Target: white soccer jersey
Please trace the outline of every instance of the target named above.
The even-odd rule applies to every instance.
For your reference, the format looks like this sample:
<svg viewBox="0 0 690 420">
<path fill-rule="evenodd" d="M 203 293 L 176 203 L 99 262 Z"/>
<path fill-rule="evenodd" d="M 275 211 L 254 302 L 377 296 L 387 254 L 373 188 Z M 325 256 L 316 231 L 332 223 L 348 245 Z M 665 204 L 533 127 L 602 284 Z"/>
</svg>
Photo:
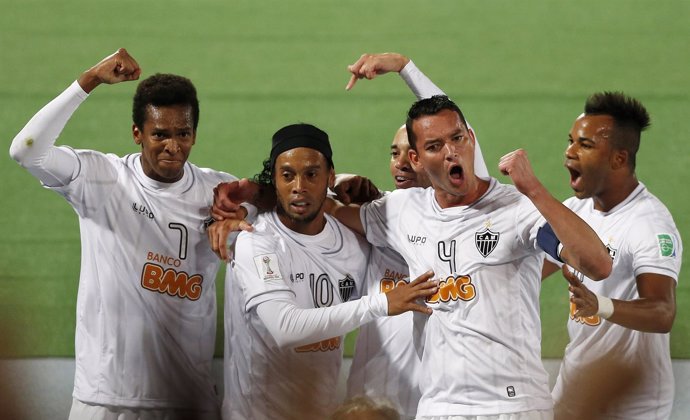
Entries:
<svg viewBox="0 0 690 420">
<path fill-rule="evenodd" d="M 232 269 L 228 268 L 226 280 L 225 331 L 225 393 L 222 412 L 225 419 L 326 419 L 337 406 L 336 393 L 343 348 L 343 336 L 337 336 L 317 343 L 291 348 L 280 348 L 256 313 L 256 305 L 278 298 L 290 298 L 300 308 L 317 308 L 328 307 L 350 300 L 363 285 L 370 246 L 361 238 L 332 217 L 326 215 L 326 223 L 322 232 L 316 235 L 302 235 L 287 228 L 279 220 L 275 212 L 259 215 L 253 232 L 243 232 L 238 236 Z"/>
<path fill-rule="evenodd" d="M 80 173 L 69 185 L 52 189 L 63 195 L 78 212 L 81 235 L 81 270 L 77 304 L 75 398 L 86 403 L 133 407 L 175 407 L 213 410 L 219 407 L 211 372 L 215 341 L 216 311 L 215 277 L 220 262 L 210 248 L 204 226 L 212 201 L 212 189 L 220 182 L 235 179 L 229 175 L 186 164 L 183 179 L 173 184 L 160 183 L 144 175 L 138 153 L 123 158 L 92 151 L 75 151 L 81 165 Z"/>
<path fill-rule="evenodd" d="M 415 278 L 431 268 L 441 283 L 439 292 L 428 301 L 434 311 L 426 325 L 420 384 L 422 395 L 417 412 L 417 416 L 482 415 L 551 409 L 552 403 L 548 389 L 548 378 L 540 357 L 540 337 L 539 300 L 541 265 L 541 251 L 536 244 L 536 233 L 544 220 L 530 201 L 512 186 L 501 184 L 491 178 L 489 189 L 484 196 L 471 205 L 441 209 L 435 199 L 433 189 L 398 190 L 361 208 L 361 218 L 369 240 L 373 245 L 391 247 L 400 253 L 408 263 L 411 278 Z"/>
<path fill-rule="evenodd" d="M 647 333 L 626 328 L 594 316 L 585 318 L 574 318 L 572 308 L 567 327 L 570 336 L 553 394 L 554 402 L 567 405 L 573 393 L 586 392 L 580 389 L 571 389 L 570 385 L 600 357 L 610 355 L 623 366 L 631 366 L 640 377 L 635 379 L 636 384 L 630 388 L 611 406 L 606 418 L 633 419 L 668 419 L 671 413 L 674 393 L 674 385 L 669 344 L 669 334 Z M 615 299 L 626 300 L 639 299 L 635 277 L 644 273 L 656 273 L 671 277 L 677 282 L 682 260 L 682 242 L 671 215 L 663 204 L 641 184 L 625 200 L 610 211 L 605 213 L 595 210 L 591 199 L 580 200 L 574 197 L 564 203 L 590 225 L 606 245 L 613 259 L 613 267 L 611 275 L 603 281 L 593 281 L 583 276 L 585 286 L 595 293 Z"/>
<path fill-rule="evenodd" d="M 404 416 L 414 418 L 421 393 L 419 389 L 420 357 L 418 350 L 413 344 L 413 312 L 407 312 L 397 316 L 380 318 L 361 326 L 357 338 L 355 351 L 347 383 L 347 397 L 359 395 L 386 396 Z M 367 294 L 372 295 L 389 291 L 402 283 L 410 283 L 407 264 L 398 253 L 388 248 L 373 247 L 366 278 Z M 427 317 L 419 313 L 419 317 Z"/>
<path fill-rule="evenodd" d="M 237 179 L 227 174 L 186 164 L 182 179 L 174 183 L 159 183 L 144 175 L 139 153 L 121 157 L 89 150 L 75 150 L 65 147 L 54 147 L 53 143 L 73 113 L 88 96 L 75 81 L 68 89 L 39 111 L 15 138 L 11 148 L 12 156 L 49 187 L 65 197 L 78 214 L 81 238 L 81 267 L 77 301 L 75 352 L 76 356 L 74 398 L 86 403 L 136 408 L 186 409 L 217 412 L 219 406 L 211 372 L 215 340 L 216 306 L 215 278 L 219 262 L 209 246 L 204 227 L 212 202 L 212 189 L 218 182 Z"/>
</svg>

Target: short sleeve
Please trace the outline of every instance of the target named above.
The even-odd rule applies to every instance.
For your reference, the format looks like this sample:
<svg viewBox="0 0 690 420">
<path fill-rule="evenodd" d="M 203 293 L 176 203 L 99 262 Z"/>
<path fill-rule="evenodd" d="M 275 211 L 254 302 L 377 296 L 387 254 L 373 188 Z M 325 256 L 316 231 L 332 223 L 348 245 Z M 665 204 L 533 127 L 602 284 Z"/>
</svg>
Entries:
<svg viewBox="0 0 690 420">
<path fill-rule="evenodd" d="M 633 271 L 635 276 L 646 273 L 653 273 L 668 276 L 678 281 L 682 258 L 682 244 L 680 236 L 672 221 L 668 221 L 664 218 L 654 221 L 634 224 L 635 228 L 631 232 L 631 239 L 629 244 L 633 258 Z"/>
<path fill-rule="evenodd" d="M 546 222 L 545 218 L 541 214 L 528 197 L 521 195 L 517 204 L 516 219 L 516 229 L 519 243 L 529 249 L 541 251 L 541 249 L 537 243 L 537 235 L 539 228 L 543 226 Z"/>
<path fill-rule="evenodd" d="M 265 232 L 242 232 L 238 237 L 236 245 L 235 257 L 232 263 L 232 281 L 237 281 L 244 296 L 246 304 L 245 309 L 247 311 L 265 301 L 279 297 L 293 298 L 294 294 L 285 282 L 283 276 L 288 273 L 289 263 L 284 253 L 278 252 L 277 239 Z"/>
</svg>

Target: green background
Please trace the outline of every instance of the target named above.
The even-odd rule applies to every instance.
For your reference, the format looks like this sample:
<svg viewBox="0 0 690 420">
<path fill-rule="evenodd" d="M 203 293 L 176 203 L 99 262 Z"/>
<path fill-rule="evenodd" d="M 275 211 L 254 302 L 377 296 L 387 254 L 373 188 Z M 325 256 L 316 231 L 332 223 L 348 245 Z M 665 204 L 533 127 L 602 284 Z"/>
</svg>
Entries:
<svg viewBox="0 0 690 420">
<path fill-rule="evenodd" d="M 508 183 L 495 169 L 500 156 L 519 147 L 525 148 L 541 180 L 560 200 L 569 197 L 568 174 L 562 166 L 568 131 L 589 93 L 601 90 L 622 90 L 642 100 L 652 115 L 653 126 L 644 136 L 638 160 L 638 177 L 669 207 L 684 238 L 690 238 L 689 188 L 690 162 L 688 115 L 690 108 L 690 1 L 671 0 L 662 2 L 618 0 L 547 1 L 543 0 L 337 1 L 122 0 L 113 2 L 97 1 L 1 0 L 0 20 L 0 138 L 6 152 L 13 137 L 36 111 L 70 84 L 81 72 L 120 47 L 126 47 L 142 66 L 144 77 L 159 71 L 188 75 L 197 85 L 202 106 L 200 129 L 191 160 L 199 165 L 221 169 L 242 177 L 256 174 L 269 148 L 270 135 L 280 126 L 300 121 L 315 123 L 331 135 L 337 171 L 366 174 L 384 189 L 392 188 L 388 167 L 388 144 L 414 98 L 397 76 L 391 74 L 373 82 L 361 81 L 351 93 L 343 90 L 349 76 L 345 68 L 364 52 L 399 51 L 409 56 L 460 105 L 478 133 L 491 174 Z M 62 198 L 41 188 L 38 182 L 6 155 L 0 161 L 2 212 L 0 219 L 0 335 L 6 345 L 0 356 L 72 356 L 80 247 L 76 214 Z M 99 87 L 70 121 L 57 143 L 121 154 L 132 152 L 130 105 L 135 83 Z M 561 357 L 566 341 L 567 291 L 565 281 L 555 275 L 545 283 L 542 291 L 543 357 Z M 678 310 L 671 338 L 674 358 L 690 358 L 690 289 L 687 251 L 677 291 Z M 220 275 L 217 290 L 224 290 Z"/>
</svg>

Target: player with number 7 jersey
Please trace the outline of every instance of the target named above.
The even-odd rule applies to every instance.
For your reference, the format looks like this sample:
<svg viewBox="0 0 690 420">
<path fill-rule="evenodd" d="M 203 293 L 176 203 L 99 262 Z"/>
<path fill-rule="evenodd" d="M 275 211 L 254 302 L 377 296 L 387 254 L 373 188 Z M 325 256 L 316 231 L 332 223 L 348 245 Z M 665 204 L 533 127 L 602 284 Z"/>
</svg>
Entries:
<svg viewBox="0 0 690 420">
<path fill-rule="evenodd" d="M 216 321 L 215 277 L 220 264 L 207 241 L 205 224 L 212 202 L 211 191 L 219 182 L 237 179 L 229 174 L 193 165 L 186 160 L 195 142 L 199 111 L 196 90 L 190 80 L 177 75 L 156 74 L 140 82 L 134 97 L 132 135 L 141 152 L 120 157 L 92 150 L 78 150 L 53 144 L 72 115 L 98 85 L 138 79 L 140 72 L 138 64 L 123 48 L 88 70 L 61 94 L 38 112 L 13 140 L 10 154 L 45 186 L 63 196 L 78 214 L 81 237 L 81 269 L 78 289 L 75 345 L 76 371 L 70 420 L 120 417 L 184 419 L 219 419 L 220 407 L 211 370 L 215 343 Z"/>
</svg>

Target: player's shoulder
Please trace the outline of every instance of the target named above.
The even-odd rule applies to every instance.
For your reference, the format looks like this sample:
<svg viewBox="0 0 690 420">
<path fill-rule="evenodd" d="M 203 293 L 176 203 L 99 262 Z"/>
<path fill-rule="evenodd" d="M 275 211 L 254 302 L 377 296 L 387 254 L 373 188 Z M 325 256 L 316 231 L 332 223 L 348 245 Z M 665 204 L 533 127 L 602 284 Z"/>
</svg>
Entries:
<svg viewBox="0 0 690 420">
<path fill-rule="evenodd" d="M 364 243 L 368 244 L 364 238 L 360 235 L 356 233 L 344 224 L 334 217 L 329 214 L 324 214 L 327 221 L 327 226 L 330 226 L 332 228 L 334 235 L 340 236 L 345 243 L 355 241 L 359 243 Z"/>
<path fill-rule="evenodd" d="M 99 164 L 106 164 L 120 166 L 126 165 L 127 159 L 133 154 L 129 154 L 121 157 L 113 153 L 107 153 L 91 149 L 75 149 L 68 146 L 59 146 L 70 150 L 79 158 L 81 162 L 90 161 Z"/>
<path fill-rule="evenodd" d="M 492 177 L 489 181 L 489 185 L 487 191 L 473 205 L 474 208 L 479 209 L 486 208 L 487 212 L 489 210 L 504 209 L 512 206 L 516 206 L 521 204 L 531 206 L 532 204 L 528 197 L 521 193 L 511 184 L 504 184 Z"/>
<path fill-rule="evenodd" d="M 256 221 L 252 225 L 253 231 L 241 231 L 237 238 L 235 246 L 237 255 L 241 252 L 253 255 L 265 253 L 275 253 L 285 248 L 284 240 L 281 236 L 277 228 L 269 216 L 271 212 L 258 214 Z"/>
<path fill-rule="evenodd" d="M 671 217 L 671 214 L 666 205 L 655 195 L 645 187 L 644 187 L 640 193 L 637 200 L 638 206 L 636 203 L 635 207 L 639 207 L 640 212 L 646 213 L 645 216 L 652 217 Z"/>
<path fill-rule="evenodd" d="M 417 205 L 425 203 L 430 203 L 433 196 L 434 190 L 430 187 L 426 188 L 414 187 L 413 188 L 399 189 L 389 192 L 384 193 L 382 197 L 365 205 L 372 205 L 376 207 L 387 206 L 393 206 L 401 208 L 409 203 L 413 203 Z"/>
<path fill-rule="evenodd" d="M 221 182 L 228 182 L 233 181 L 239 179 L 231 174 L 221 171 L 210 168 L 204 167 L 200 167 L 193 163 L 188 161 L 187 164 L 188 168 L 194 173 L 196 178 L 208 183 L 216 185 Z"/>
</svg>

